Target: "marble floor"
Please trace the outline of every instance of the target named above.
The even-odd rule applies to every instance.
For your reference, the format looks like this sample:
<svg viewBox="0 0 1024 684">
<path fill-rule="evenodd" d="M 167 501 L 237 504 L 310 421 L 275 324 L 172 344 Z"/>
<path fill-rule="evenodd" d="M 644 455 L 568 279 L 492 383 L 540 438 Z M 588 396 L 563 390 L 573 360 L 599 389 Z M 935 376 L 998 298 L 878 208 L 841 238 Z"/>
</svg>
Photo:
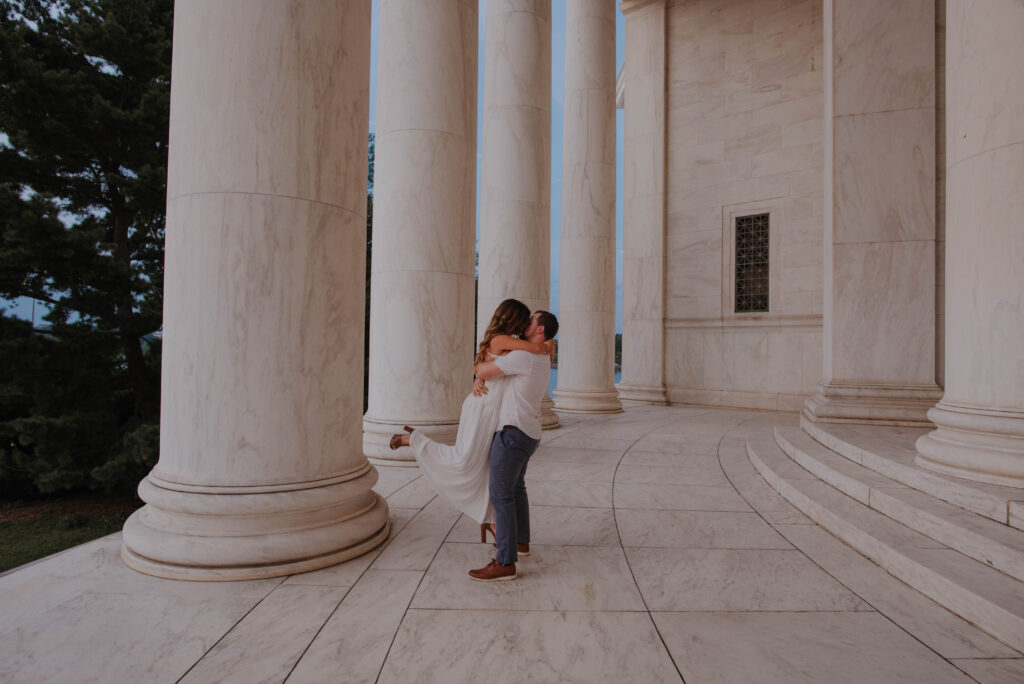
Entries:
<svg viewBox="0 0 1024 684">
<path fill-rule="evenodd" d="M 490 682 L 923 682 L 1024 682 L 1024 657 L 897 580 L 810 521 L 775 493 L 752 467 L 742 444 L 750 430 L 770 424 L 797 425 L 796 415 L 686 407 L 640 407 L 615 416 L 562 416 L 563 427 L 546 432 L 527 474 L 533 526 L 532 556 L 520 560 L 518 581 L 479 584 L 465 574 L 489 560 L 490 548 L 480 544 L 476 526 L 433 494 L 413 468 L 382 467 L 376 488 L 389 502 L 394 530 L 386 546 L 335 567 L 285 578 L 229 583 L 194 583 L 155 579 L 127 569 L 119 559 L 120 534 L 103 538 L 0 576 L 0 682 Z"/>
</svg>

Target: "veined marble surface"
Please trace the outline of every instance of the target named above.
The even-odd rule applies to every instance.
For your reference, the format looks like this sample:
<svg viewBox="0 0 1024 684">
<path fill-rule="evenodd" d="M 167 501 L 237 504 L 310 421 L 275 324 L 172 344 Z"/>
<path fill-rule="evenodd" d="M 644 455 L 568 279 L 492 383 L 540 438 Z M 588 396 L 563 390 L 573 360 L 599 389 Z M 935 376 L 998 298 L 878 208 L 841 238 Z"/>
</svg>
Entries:
<svg viewBox="0 0 1024 684">
<path fill-rule="evenodd" d="M 384 548 L 331 567 L 278 579 L 243 582 L 186 582 L 156 579 L 128 569 L 119 560 L 120 534 L 107 537 L 0 576 L 0 681 L 7 682 L 379 682 L 546 681 L 569 682 L 739 682 L 902 681 L 999 683 L 1018 680 L 1024 656 L 912 590 L 793 510 L 756 474 L 743 445 L 753 429 L 797 424 L 795 414 L 665 407 L 630 407 L 615 416 L 566 415 L 565 426 L 546 433 L 542 455 L 526 471 L 532 523 L 531 556 L 519 559 L 517 581 L 476 583 L 465 573 L 488 562 L 492 547 L 479 544 L 478 528 L 426 488 L 416 469 L 382 466 L 376 492 L 387 496 L 392 533 Z"/>
<path fill-rule="evenodd" d="M 138 489 L 147 504 L 124 525 L 123 558 L 138 570 L 158 576 L 202 580 L 233 580 L 278 576 L 350 559 L 382 543 L 387 535 L 387 505 L 370 491 L 377 477 L 360 449 L 363 334 L 349 322 L 364 319 L 367 121 L 369 116 L 370 6 L 364 2 L 318 3 L 234 0 L 212 3 L 184 0 L 175 6 L 170 124 L 159 462 Z"/>
<path fill-rule="evenodd" d="M 615 7 L 610 3 L 568 0 L 566 24 L 566 68 L 565 79 L 560 264 L 560 366 L 555 397 L 556 407 L 573 412 L 614 413 L 622 410 L 614 386 L 615 262 L 615 69 L 614 61 Z"/>
<path fill-rule="evenodd" d="M 405 423 L 453 442 L 461 405 L 472 385 L 475 227 L 476 124 L 478 41 L 478 2 L 474 0 L 447 0 L 431 3 L 408 3 L 397 0 L 383 0 L 380 5 L 381 40 L 377 102 L 373 253 L 372 257 L 368 409 L 363 422 L 363 449 L 369 458 L 414 462 L 410 449 L 389 450 L 387 439 Z"/>
<path fill-rule="evenodd" d="M 624 210 L 622 323 L 623 327 L 622 376 L 618 389 L 620 399 L 665 403 L 664 308 L 664 270 L 666 169 L 666 103 L 667 1 L 624 5 L 626 27 L 624 77 L 628 85 L 625 90 Z"/>
<path fill-rule="evenodd" d="M 891 3 L 880 0 L 826 0 L 825 56 L 825 236 L 823 378 L 815 396 L 807 402 L 807 415 L 818 421 L 898 421 L 902 424 L 925 423 L 925 414 L 940 396 L 935 374 L 936 126 L 935 2 L 926 0 Z"/>
<path fill-rule="evenodd" d="M 726 5 L 712 2 L 666 2 L 666 71 L 665 134 L 652 140 L 664 142 L 664 202 L 641 196 L 626 200 L 626 215 L 648 222 L 665 214 L 664 241 L 646 240 L 650 251 L 664 244 L 664 383 L 671 402 L 787 410 L 800 406 L 822 376 L 821 317 L 823 310 L 824 138 L 823 2 L 733 0 Z M 769 213 L 768 315 L 736 315 L 734 225 L 736 216 Z M 630 120 L 649 119 L 656 100 L 629 101 L 630 89 L 659 88 L 648 77 L 626 83 L 627 156 L 631 141 Z M 632 52 L 627 27 L 627 58 L 649 63 L 653 49 L 641 44 Z M 637 132 L 638 146 L 648 154 L 652 139 Z M 637 167 L 636 179 L 646 183 L 651 176 L 646 165 Z M 641 262 L 628 273 L 648 272 Z M 640 296 L 650 302 L 650 289 Z"/>
<path fill-rule="evenodd" d="M 522 2 L 502 0 L 487 3 L 481 159 L 479 286 L 476 340 L 481 338 L 497 305 L 506 298 L 517 298 L 532 310 L 549 309 L 550 227 L 551 4 L 549 0 Z"/>
<path fill-rule="evenodd" d="M 1012 343 L 1024 333 L 1024 273 L 1021 256 L 1024 252 L 1024 233 L 1019 228 L 1019 217 L 1024 206 L 1024 122 L 1024 93 L 1010 83 L 1019 83 L 1019 65 L 1024 57 L 1024 41 L 1005 39 L 1024 30 L 1024 5 L 1000 0 L 983 6 L 977 2 L 950 2 L 947 6 L 947 141 L 945 311 L 945 396 L 928 416 L 939 428 L 918 441 L 919 465 L 973 480 L 1015 487 L 1024 487 L 1024 367 L 1020 345 Z"/>
</svg>

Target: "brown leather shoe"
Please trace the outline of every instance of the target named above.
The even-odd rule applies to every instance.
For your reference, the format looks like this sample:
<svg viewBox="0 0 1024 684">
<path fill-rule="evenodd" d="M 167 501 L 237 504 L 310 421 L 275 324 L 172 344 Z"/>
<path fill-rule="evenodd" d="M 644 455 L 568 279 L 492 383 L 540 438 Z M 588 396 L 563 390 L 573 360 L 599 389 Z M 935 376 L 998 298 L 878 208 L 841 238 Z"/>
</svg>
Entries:
<svg viewBox="0 0 1024 684">
<path fill-rule="evenodd" d="M 514 563 L 506 566 L 502 565 L 493 559 L 488 565 L 480 569 L 470 570 L 468 574 L 472 579 L 480 581 L 500 581 L 517 579 L 516 568 Z"/>
<path fill-rule="evenodd" d="M 517 555 L 526 557 L 530 556 L 529 544 L 517 543 Z M 492 547 L 497 550 L 497 544 L 492 542 Z"/>
</svg>

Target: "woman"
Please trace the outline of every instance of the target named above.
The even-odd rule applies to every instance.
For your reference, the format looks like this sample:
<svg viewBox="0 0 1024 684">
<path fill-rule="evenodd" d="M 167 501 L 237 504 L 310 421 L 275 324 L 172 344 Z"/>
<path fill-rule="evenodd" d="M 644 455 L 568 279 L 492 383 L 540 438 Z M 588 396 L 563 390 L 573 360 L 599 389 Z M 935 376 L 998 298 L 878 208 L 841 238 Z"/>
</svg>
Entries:
<svg viewBox="0 0 1024 684">
<path fill-rule="evenodd" d="M 469 395 L 463 403 L 455 445 L 446 445 L 435 442 L 421 432 L 405 426 L 407 433 L 392 436 L 390 447 L 410 446 L 420 467 L 423 476 L 432 488 L 461 511 L 481 524 L 482 533 L 493 520 L 488 494 L 489 454 L 492 439 L 497 428 L 498 414 L 507 378 L 488 380 L 489 393 L 479 396 Z M 536 344 L 518 338 L 529 326 L 531 313 L 526 305 L 516 299 L 507 299 L 498 306 L 483 337 L 473 366 L 515 349 L 537 354 L 551 353 L 554 343 Z"/>
</svg>

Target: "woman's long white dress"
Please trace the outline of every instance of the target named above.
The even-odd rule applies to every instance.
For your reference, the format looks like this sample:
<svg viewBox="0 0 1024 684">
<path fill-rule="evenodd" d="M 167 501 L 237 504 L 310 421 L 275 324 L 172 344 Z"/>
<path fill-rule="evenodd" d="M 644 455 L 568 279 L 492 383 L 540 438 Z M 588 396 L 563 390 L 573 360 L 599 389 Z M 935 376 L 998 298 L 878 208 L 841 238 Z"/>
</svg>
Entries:
<svg viewBox="0 0 1024 684">
<path fill-rule="evenodd" d="M 489 451 L 499 418 L 499 412 L 507 378 L 498 378 L 487 381 L 488 393 L 480 398 L 470 394 L 463 402 L 455 445 L 446 445 L 435 442 L 418 430 L 410 434 L 410 445 L 425 480 L 441 496 L 461 511 L 479 523 L 493 522 L 493 510 L 490 506 L 488 489 L 489 483 Z"/>
</svg>

